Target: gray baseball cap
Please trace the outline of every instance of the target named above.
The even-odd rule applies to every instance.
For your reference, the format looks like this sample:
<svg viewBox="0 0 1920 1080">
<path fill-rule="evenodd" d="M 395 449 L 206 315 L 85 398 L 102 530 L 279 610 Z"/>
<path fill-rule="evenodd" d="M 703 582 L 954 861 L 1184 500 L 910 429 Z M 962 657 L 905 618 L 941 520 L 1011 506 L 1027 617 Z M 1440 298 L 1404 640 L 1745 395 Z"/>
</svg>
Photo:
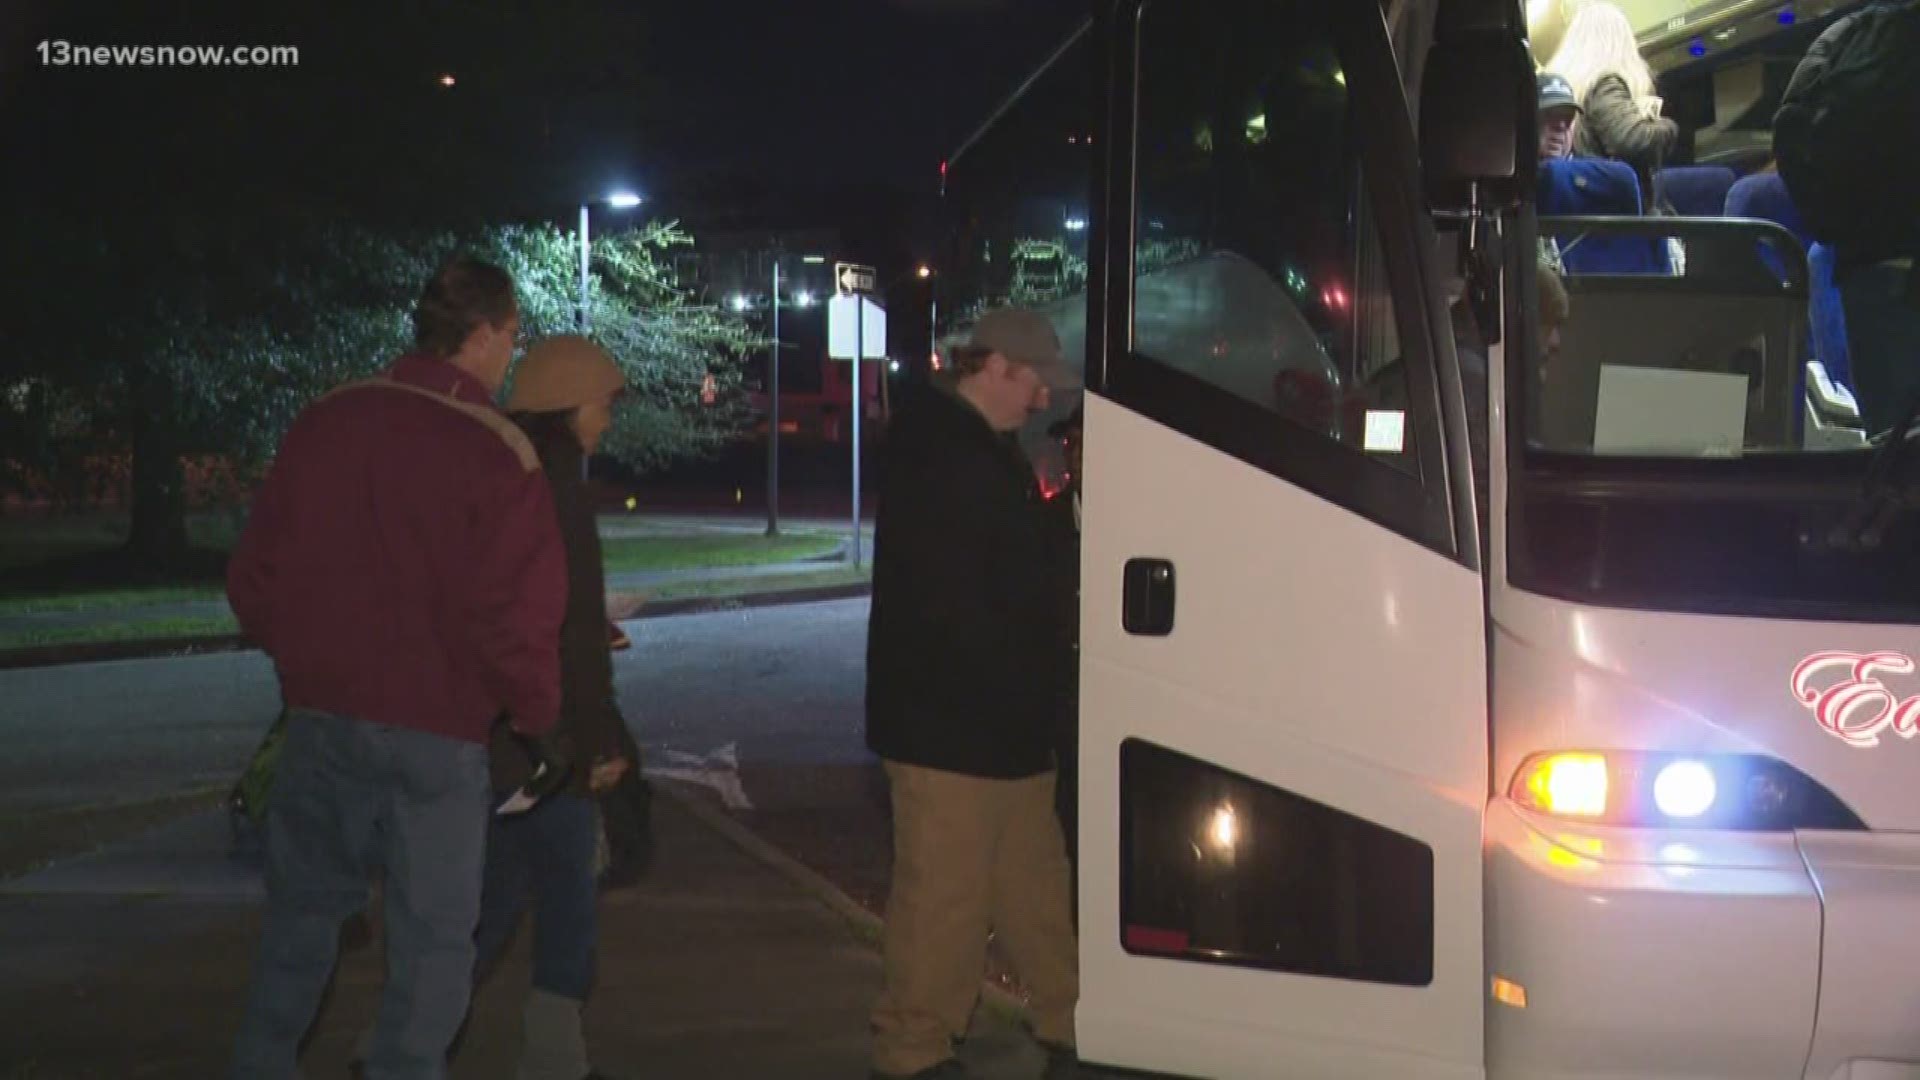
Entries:
<svg viewBox="0 0 1920 1080">
<path fill-rule="evenodd" d="M 1060 340 L 1050 320 L 1039 312 L 1024 308 L 1004 307 L 987 312 L 975 323 L 965 343 L 967 347 L 998 352 L 1010 360 L 1032 368 L 1052 390 L 1069 390 L 1079 388 L 1080 378 L 1065 360 Z"/>
<path fill-rule="evenodd" d="M 1543 112 L 1551 108 L 1569 107 L 1578 112 L 1582 110 L 1569 81 L 1556 73 L 1542 71 L 1537 76 L 1538 109 Z"/>
</svg>

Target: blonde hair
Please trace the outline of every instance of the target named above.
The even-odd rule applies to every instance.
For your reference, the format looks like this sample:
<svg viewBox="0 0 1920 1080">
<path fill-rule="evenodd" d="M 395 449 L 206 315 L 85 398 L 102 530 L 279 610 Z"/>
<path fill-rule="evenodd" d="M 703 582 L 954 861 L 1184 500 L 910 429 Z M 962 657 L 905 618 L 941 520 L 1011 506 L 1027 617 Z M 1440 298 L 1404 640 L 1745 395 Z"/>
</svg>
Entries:
<svg viewBox="0 0 1920 1080">
<path fill-rule="evenodd" d="M 1570 296 L 1560 275 L 1553 267 L 1543 262 L 1537 264 L 1537 285 L 1541 331 L 1563 325 L 1570 316 Z"/>
<path fill-rule="evenodd" d="M 1608 74 L 1617 75 L 1623 79 L 1639 111 L 1648 119 L 1659 118 L 1662 100 L 1655 94 L 1653 72 L 1640 54 L 1628 17 L 1615 4 L 1601 1 L 1585 3 L 1575 14 L 1546 69 L 1564 77 L 1572 87 L 1576 99 L 1584 105 L 1588 94 L 1595 83 Z"/>
</svg>

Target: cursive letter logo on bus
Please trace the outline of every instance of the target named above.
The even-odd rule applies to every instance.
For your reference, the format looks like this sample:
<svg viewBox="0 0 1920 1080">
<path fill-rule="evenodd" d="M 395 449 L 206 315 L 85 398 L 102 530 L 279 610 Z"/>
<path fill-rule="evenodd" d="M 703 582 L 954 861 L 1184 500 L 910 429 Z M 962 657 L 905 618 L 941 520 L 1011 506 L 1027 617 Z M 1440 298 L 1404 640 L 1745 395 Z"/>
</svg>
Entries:
<svg viewBox="0 0 1920 1080">
<path fill-rule="evenodd" d="M 1890 652 L 1860 653 L 1834 651 L 1812 654 L 1797 664 L 1790 685 L 1797 701 L 1810 710 L 1821 728 L 1854 748 L 1878 747 L 1881 735 L 1889 730 L 1907 740 L 1920 733 L 1920 695 L 1900 700 L 1876 677 L 1877 673 L 1910 674 L 1916 670 L 1915 660 L 1903 654 Z M 1821 687 L 1815 684 L 1837 674 L 1839 679 Z"/>
</svg>

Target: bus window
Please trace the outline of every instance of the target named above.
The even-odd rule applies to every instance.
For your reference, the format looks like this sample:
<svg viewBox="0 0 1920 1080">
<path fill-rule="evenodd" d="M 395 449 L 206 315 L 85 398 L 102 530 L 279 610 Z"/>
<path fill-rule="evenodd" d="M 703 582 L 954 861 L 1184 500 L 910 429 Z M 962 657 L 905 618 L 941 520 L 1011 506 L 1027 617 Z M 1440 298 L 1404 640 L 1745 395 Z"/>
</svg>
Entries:
<svg viewBox="0 0 1920 1080">
<path fill-rule="evenodd" d="M 1406 986 L 1426 986 L 1433 978 L 1433 850 L 1418 840 L 1285 790 L 1250 779 L 1189 756 L 1134 738 L 1121 746 L 1124 888 L 1121 898 L 1124 946 L 1133 954 Z"/>
<path fill-rule="evenodd" d="M 954 155 L 948 166 L 943 203 L 949 242 L 940 283 L 939 332 L 944 336 L 963 332 L 988 308 L 1009 304 L 1035 308 L 1051 317 L 1069 363 L 1084 371 L 1086 333 L 1087 233 L 1093 138 L 1088 117 L 1092 116 L 1091 36 L 1084 26 L 990 123 Z M 1072 411 L 1074 395 L 1059 395 L 1052 409 L 1023 429 L 1022 441 L 1043 476 L 1058 477 L 1064 467 L 1057 444 L 1043 436 L 1050 423 Z"/>
<path fill-rule="evenodd" d="M 1845 258 L 1811 231 L 1784 178 L 1774 167 L 1774 119 L 1796 68 L 1820 34 L 1867 6 L 1856 0 L 1767 5 L 1636 0 L 1623 2 L 1667 115 L 1681 125 L 1680 153 L 1655 174 L 1658 215 L 1607 219 L 1615 210 L 1551 204 L 1544 182 L 1538 222 L 1544 248 L 1560 255 L 1569 307 L 1556 353 L 1509 366 L 1508 416 L 1518 429 L 1511 441 L 1508 546 L 1512 581 L 1525 589 L 1582 602 L 1736 614 L 1910 618 L 1915 574 L 1900 546 L 1849 546 L 1847 526 L 1874 440 L 1884 438 L 1920 387 L 1906 358 L 1920 324 L 1920 308 L 1900 301 L 1886 283 L 1906 280 L 1904 263 Z M 1528 7 L 1540 58 L 1576 5 L 1558 0 Z"/>
<path fill-rule="evenodd" d="M 1400 352 L 1382 258 L 1360 181 L 1343 71 L 1331 39 L 1286 26 L 1286 4 L 1270 14 L 1271 33 L 1218 23 L 1219 11 L 1163 2 L 1148 6 L 1142 26 L 1139 204 L 1135 258 L 1134 351 L 1141 357 L 1212 385 L 1377 461 L 1417 474 Z"/>
</svg>

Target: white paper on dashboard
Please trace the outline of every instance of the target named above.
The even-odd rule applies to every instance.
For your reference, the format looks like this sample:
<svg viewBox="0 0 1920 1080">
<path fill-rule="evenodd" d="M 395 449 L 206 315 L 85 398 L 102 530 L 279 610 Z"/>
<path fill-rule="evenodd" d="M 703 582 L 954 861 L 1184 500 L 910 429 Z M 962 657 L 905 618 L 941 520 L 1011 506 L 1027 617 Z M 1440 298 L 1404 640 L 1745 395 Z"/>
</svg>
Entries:
<svg viewBox="0 0 1920 1080">
<path fill-rule="evenodd" d="M 1690 456 L 1736 456 L 1744 449 L 1748 398 L 1748 376 L 1742 375 L 1614 365 L 1601 365 L 1593 446 L 1595 454 L 1630 454 Z"/>
</svg>

